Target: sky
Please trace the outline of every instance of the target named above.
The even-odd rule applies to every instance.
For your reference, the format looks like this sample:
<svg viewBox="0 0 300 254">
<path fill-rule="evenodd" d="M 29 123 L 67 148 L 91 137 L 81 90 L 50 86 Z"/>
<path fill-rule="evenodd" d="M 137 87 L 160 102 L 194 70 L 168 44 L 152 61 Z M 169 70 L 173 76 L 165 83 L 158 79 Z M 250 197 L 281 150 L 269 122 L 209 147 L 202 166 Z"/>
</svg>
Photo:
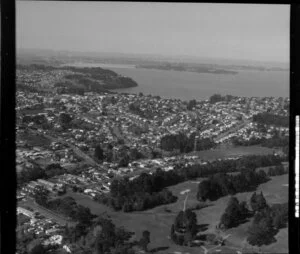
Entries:
<svg viewBox="0 0 300 254">
<path fill-rule="evenodd" d="M 184 55 L 194 57 L 236 59 L 258 61 L 279 62 L 288 63 L 289 57 L 290 5 L 252 4 L 225 4 L 203 3 L 173 3 L 119 2 L 76 2 L 34 1 L 17 1 L 16 8 L 16 32 L 17 48 L 29 48 L 91 52 L 116 52 L 134 54 L 152 54 L 170 56 Z"/>
</svg>

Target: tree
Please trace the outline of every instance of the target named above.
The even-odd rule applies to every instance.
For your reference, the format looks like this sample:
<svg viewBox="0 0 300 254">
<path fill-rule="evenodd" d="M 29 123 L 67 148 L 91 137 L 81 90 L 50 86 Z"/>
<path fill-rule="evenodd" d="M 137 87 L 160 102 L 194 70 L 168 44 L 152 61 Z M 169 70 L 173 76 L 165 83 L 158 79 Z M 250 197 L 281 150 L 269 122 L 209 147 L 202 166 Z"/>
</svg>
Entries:
<svg viewBox="0 0 300 254">
<path fill-rule="evenodd" d="M 210 100 L 210 103 L 214 104 L 214 103 L 225 100 L 225 97 L 223 97 L 219 94 L 215 94 L 211 96 L 209 100 Z"/>
<path fill-rule="evenodd" d="M 176 217 L 174 223 L 171 228 L 171 238 L 175 243 L 180 245 L 184 244 L 186 245 L 190 245 L 197 232 L 197 219 L 196 214 L 190 209 L 188 209 L 184 211 L 180 211 Z"/>
<path fill-rule="evenodd" d="M 70 123 L 71 123 L 72 119 L 72 118 L 69 114 L 65 113 L 61 113 L 59 116 L 59 122 L 64 129 L 68 128 Z"/>
<path fill-rule="evenodd" d="M 130 158 L 129 157 L 127 154 L 126 155 L 122 157 L 119 161 L 118 166 L 121 167 L 127 167 L 129 163 Z"/>
<path fill-rule="evenodd" d="M 196 100 L 194 99 L 192 100 L 190 100 L 187 106 L 188 111 L 189 110 L 192 110 L 196 105 Z"/>
<path fill-rule="evenodd" d="M 142 237 L 139 242 L 140 245 L 144 251 L 147 251 L 147 247 L 150 242 L 150 232 L 146 230 L 144 232 L 143 230 Z"/>
<path fill-rule="evenodd" d="M 267 206 L 267 204 L 262 192 L 261 192 L 258 196 L 255 191 L 251 197 L 250 202 L 250 203 L 252 210 L 255 212 L 265 209 Z"/>
<path fill-rule="evenodd" d="M 287 222 L 288 222 L 288 203 L 283 203 L 285 204 L 276 204 L 271 207 L 271 215 L 273 219 L 273 224 L 276 229 L 280 229 L 285 227 Z"/>
<path fill-rule="evenodd" d="M 243 202 L 239 203 L 238 199 L 235 197 L 231 197 L 228 203 L 228 205 L 224 213 L 221 217 L 220 222 L 220 227 L 224 229 L 227 229 L 236 226 L 240 223 L 244 221 L 249 215 L 249 211 L 247 208 L 246 202 Z"/>
<path fill-rule="evenodd" d="M 267 207 L 267 204 L 262 192 L 261 191 L 260 195 L 257 195 L 256 198 L 256 211 L 262 210 Z"/>
<path fill-rule="evenodd" d="M 211 189 L 211 185 L 209 180 L 205 180 L 201 182 L 198 187 L 197 198 L 200 201 L 206 201 L 206 199 L 207 199 Z"/>
<path fill-rule="evenodd" d="M 184 236 L 184 245 L 186 245 L 190 247 L 191 245 L 192 239 L 193 241 L 193 236 L 191 232 L 189 231 L 187 231 Z"/>
<path fill-rule="evenodd" d="M 42 206 L 48 207 L 46 206 L 48 206 L 48 202 L 49 194 L 50 193 L 45 187 L 39 186 L 35 189 L 33 196 L 36 203 Z"/>
<path fill-rule="evenodd" d="M 97 145 L 95 148 L 94 154 L 95 158 L 96 158 L 101 161 L 104 159 L 103 149 L 99 146 L 101 145 Z"/>
<path fill-rule="evenodd" d="M 254 192 L 251 197 L 250 200 L 250 204 L 253 211 L 256 211 L 257 209 L 257 200 L 256 202 L 257 197 L 256 192 Z"/>
<path fill-rule="evenodd" d="M 254 219 L 252 224 L 249 228 L 248 231 L 249 235 L 247 239 L 248 242 L 253 245 L 260 246 L 265 244 L 266 245 L 271 243 L 275 241 L 274 234 L 275 236 L 276 232 L 273 227 L 272 222 L 272 218 L 269 216 L 263 216 L 262 218 L 258 219 Z M 256 217 L 261 216 L 258 214 L 254 216 Z"/>
</svg>

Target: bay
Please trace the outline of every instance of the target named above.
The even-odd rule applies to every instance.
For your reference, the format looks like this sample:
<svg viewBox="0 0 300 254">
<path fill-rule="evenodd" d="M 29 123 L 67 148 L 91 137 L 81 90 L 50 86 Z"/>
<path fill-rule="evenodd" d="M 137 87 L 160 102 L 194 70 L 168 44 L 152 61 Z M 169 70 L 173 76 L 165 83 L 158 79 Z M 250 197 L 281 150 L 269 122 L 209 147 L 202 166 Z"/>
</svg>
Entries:
<svg viewBox="0 0 300 254">
<path fill-rule="evenodd" d="M 269 71 L 239 70 L 239 73 L 235 75 L 227 74 L 219 74 L 201 73 L 180 71 L 145 69 L 135 68 L 134 65 L 121 65 L 97 63 L 78 63 L 74 64 L 68 64 L 69 66 L 86 67 L 99 67 L 109 69 L 119 74 L 130 77 L 138 83 L 138 87 L 113 90 L 118 92 L 135 93 L 158 95 L 164 98 L 178 98 L 184 100 L 189 100 L 193 99 L 200 100 L 208 99 L 212 95 L 216 93 L 224 95 L 229 94 L 237 96 L 252 97 L 289 97 L 289 71 Z"/>
</svg>

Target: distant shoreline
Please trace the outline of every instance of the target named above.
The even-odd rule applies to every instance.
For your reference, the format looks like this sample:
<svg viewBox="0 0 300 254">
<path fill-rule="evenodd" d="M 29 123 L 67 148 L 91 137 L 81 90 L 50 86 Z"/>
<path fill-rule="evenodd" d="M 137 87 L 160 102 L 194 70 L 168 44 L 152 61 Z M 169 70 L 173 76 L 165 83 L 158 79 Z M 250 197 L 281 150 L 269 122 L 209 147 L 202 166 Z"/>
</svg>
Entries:
<svg viewBox="0 0 300 254">
<path fill-rule="evenodd" d="M 76 61 L 77 62 L 60 64 L 61 67 L 67 66 L 78 67 L 93 67 L 108 68 L 141 69 L 161 70 L 164 71 L 188 72 L 198 73 L 219 74 L 229 74 L 233 75 L 237 74 L 241 71 L 264 71 L 262 72 L 269 71 L 290 71 L 283 68 L 279 68 L 273 67 L 269 68 L 263 67 L 245 66 L 239 65 L 241 66 L 222 66 L 212 67 L 208 64 L 206 68 L 200 67 L 189 67 L 189 66 L 178 69 L 176 65 L 174 66 L 172 65 L 167 67 L 159 64 L 157 65 L 132 64 L 121 64 L 96 62 L 92 62 Z M 202 66 L 206 66 L 204 63 Z"/>
<path fill-rule="evenodd" d="M 75 67 L 92 67 L 109 68 L 136 68 L 136 65 L 130 64 L 116 64 L 102 63 L 98 63 L 80 62 L 76 62 L 72 63 L 68 63 L 59 65 L 62 67 L 68 66 Z"/>
</svg>

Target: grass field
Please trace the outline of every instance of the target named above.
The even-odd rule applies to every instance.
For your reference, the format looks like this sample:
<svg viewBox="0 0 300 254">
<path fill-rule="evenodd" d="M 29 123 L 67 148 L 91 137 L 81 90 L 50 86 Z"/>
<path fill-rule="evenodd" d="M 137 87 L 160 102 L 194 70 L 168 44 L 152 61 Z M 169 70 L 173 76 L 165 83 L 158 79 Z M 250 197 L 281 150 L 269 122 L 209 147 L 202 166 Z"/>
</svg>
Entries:
<svg viewBox="0 0 300 254">
<path fill-rule="evenodd" d="M 200 203 L 196 199 L 198 184 L 202 179 L 198 179 L 194 181 L 188 181 L 172 186 L 169 188 L 178 198 L 177 202 L 172 204 L 159 206 L 153 209 L 141 212 L 126 213 L 120 212 L 114 212 L 105 206 L 95 202 L 88 197 L 75 193 L 72 194 L 78 203 L 88 206 L 92 212 L 99 215 L 107 211 L 111 218 L 117 226 L 123 226 L 127 229 L 135 233 L 134 239 L 138 239 L 141 237 L 143 230 L 149 230 L 151 233 L 151 242 L 149 245 L 149 249 L 156 253 L 172 253 L 179 252 L 183 254 L 194 254 L 205 253 L 203 249 L 199 247 L 184 247 L 173 244 L 169 238 L 171 226 L 178 212 L 183 209 L 183 204 L 186 194 L 179 194 L 183 191 L 190 189 L 189 196 L 186 205 L 188 208 Z M 197 215 L 198 224 L 202 225 L 204 229 L 203 233 L 215 233 L 215 227 L 219 222 L 220 217 L 224 211 L 230 197 L 226 196 L 216 201 L 210 203 L 210 206 L 194 211 Z M 272 180 L 259 186 L 257 191 L 262 191 L 269 205 L 276 203 L 283 203 L 288 201 L 288 175 L 272 177 Z M 224 234 L 232 234 L 227 240 L 226 246 L 218 247 L 207 253 L 236 253 L 236 250 L 240 250 L 243 246 L 248 248 L 242 252 L 248 253 L 252 248 L 246 244 L 245 240 L 247 236 L 247 230 L 251 222 L 250 221 L 229 230 Z M 287 253 L 288 249 L 288 228 L 280 230 L 276 236 L 277 242 L 267 246 L 262 246 L 262 250 L 268 253 Z M 236 196 L 240 201 L 244 200 L 249 202 L 252 192 L 238 193 Z M 169 208 L 169 213 L 164 209 Z M 219 249 L 223 252 L 218 252 Z"/>
</svg>

